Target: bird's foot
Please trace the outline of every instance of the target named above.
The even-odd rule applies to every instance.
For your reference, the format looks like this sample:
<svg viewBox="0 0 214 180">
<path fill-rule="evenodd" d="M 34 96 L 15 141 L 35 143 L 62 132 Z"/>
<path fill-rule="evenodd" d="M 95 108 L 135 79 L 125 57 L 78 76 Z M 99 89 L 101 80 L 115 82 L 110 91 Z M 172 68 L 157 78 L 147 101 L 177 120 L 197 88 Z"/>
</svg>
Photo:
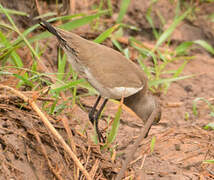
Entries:
<svg viewBox="0 0 214 180">
<path fill-rule="evenodd" d="M 97 132 L 98 139 L 100 143 L 105 143 L 106 141 L 106 140 L 102 134 L 99 130 L 96 130 Z"/>
</svg>

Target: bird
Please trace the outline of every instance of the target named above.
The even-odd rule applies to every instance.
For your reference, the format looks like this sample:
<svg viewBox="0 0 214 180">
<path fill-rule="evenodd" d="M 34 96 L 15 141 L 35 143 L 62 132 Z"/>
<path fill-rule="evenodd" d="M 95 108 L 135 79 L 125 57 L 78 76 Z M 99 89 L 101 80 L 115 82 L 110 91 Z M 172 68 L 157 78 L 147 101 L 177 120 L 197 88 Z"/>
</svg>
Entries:
<svg viewBox="0 0 214 180">
<path fill-rule="evenodd" d="M 73 69 L 82 77 L 86 79 L 89 83 L 93 87 L 97 90 L 99 94 L 97 99 L 95 103 L 91 109 L 88 115 L 90 121 L 95 127 L 99 142 L 105 142 L 105 139 L 102 134 L 99 130 L 98 123 L 99 117 L 102 111 L 109 99 L 114 99 L 119 100 L 123 98 L 124 100 L 124 104 L 137 114 L 142 120 L 144 124 L 154 110 L 157 109 L 157 114 L 154 120 L 154 124 L 159 123 L 161 116 L 161 108 L 158 99 L 148 92 L 148 80 L 146 75 L 142 69 L 135 63 L 129 60 L 119 52 L 113 49 L 108 47 L 91 41 L 83 38 L 76 34 L 68 31 L 63 30 L 52 25 L 46 21 L 40 18 L 40 25 L 45 29 L 55 36 L 59 43 L 59 44 L 67 55 L 67 61 L 71 64 Z M 104 100 L 98 111 L 96 109 L 101 99 L 103 96 Z"/>
</svg>

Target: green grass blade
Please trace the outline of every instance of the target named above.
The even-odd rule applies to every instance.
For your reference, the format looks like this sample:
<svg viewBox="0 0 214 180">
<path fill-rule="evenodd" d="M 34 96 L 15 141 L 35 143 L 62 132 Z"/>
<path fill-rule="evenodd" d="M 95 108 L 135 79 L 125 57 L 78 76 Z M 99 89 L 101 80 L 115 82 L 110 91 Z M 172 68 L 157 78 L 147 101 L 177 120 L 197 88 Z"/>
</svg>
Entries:
<svg viewBox="0 0 214 180">
<path fill-rule="evenodd" d="M 196 117 L 198 115 L 197 106 L 198 101 L 204 101 L 208 106 L 211 111 L 214 112 L 214 108 L 210 102 L 206 99 L 205 98 L 197 97 L 199 98 L 195 98 L 193 102 L 193 113 Z"/>
<path fill-rule="evenodd" d="M 99 36 L 93 41 L 97 43 L 102 43 L 104 40 L 110 36 L 111 36 L 112 33 L 119 28 L 120 25 L 118 24 L 116 25 L 115 25 L 111 27 L 99 35 Z"/>
<path fill-rule="evenodd" d="M 108 135 L 106 144 L 102 147 L 105 148 L 106 148 L 115 140 L 119 126 L 120 122 L 120 117 L 122 112 L 122 108 L 120 104 L 119 106 L 114 119 L 111 130 Z"/>
<path fill-rule="evenodd" d="M 72 87 L 76 86 L 81 83 L 85 81 L 82 79 L 78 79 L 80 80 L 73 81 L 59 87 L 55 88 L 52 89 L 51 92 L 60 93 L 58 92 L 64 91 Z"/>
<path fill-rule="evenodd" d="M 119 42 L 115 39 L 113 38 L 111 38 L 111 40 L 114 46 L 121 52 L 123 52 L 123 49 Z"/>
<path fill-rule="evenodd" d="M 24 41 L 23 40 L 21 36 L 20 36 L 12 43 L 11 44 L 11 45 L 3 49 L 3 51 L 8 51 L 3 55 L 7 55 L 8 52 L 9 54 L 11 50 L 14 50 L 18 48 L 23 44 L 20 44 Z M 39 24 L 35 25 L 29 28 L 22 33 L 23 36 L 26 36 L 31 32 L 36 29 L 39 25 L 37 25 Z M 1 58 L 3 56 L 2 54 Z"/>
<path fill-rule="evenodd" d="M 184 61 L 184 62 L 176 71 L 173 76 L 175 78 L 179 76 L 183 71 L 183 70 L 186 65 L 188 61 Z"/>
<path fill-rule="evenodd" d="M 101 11 L 95 14 L 83 17 L 61 25 L 58 27 L 66 30 L 72 30 L 74 29 L 90 23 L 91 22 L 95 19 L 99 17 L 108 13 L 108 11 L 104 10 L 105 11 Z M 31 43 L 37 40 L 39 40 L 52 36 L 49 32 L 42 32 L 44 33 L 40 33 L 40 34 L 33 37 L 29 40 Z"/>
<path fill-rule="evenodd" d="M 122 0 L 120 7 L 120 9 L 118 17 L 116 21 L 118 23 L 122 22 L 123 18 L 127 11 L 130 1 L 131 0 Z"/>
<path fill-rule="evenodd" d="M 66 20 L 77 17 L 82 16 L 84 15 L 82 14 L 74 14 L 76 15 L 63 16 L 52 18 L 48 21 L 50 22 L 58 20 Z M 22 33 L 24 37 L 25 36 L 26 36 L 40 26 L 41 25 L 36 24 L 36 25 L 30 27 Z M 16 48 L 20 46 L 18 46 L 23 40 L 20 35 L 11 45 L 12 46 L 8 48 L 15 47 L 16 45 Z M 33 37 L 33 38 L 30 39 L 34 39 L 34 40 L 34 41 L 31 40 L 29 40 L 33 42 L 35 41 L 36 40 L 41 40 L 39 39 L 43 39 L 42 38 L 38 39 L 40 38 L 37 39 Z M 46 32 L 44 34 L 47 36 L 45 37 L 44 38 L 51 36 L 51 35 Z M 6 50 L 8 49 L 3 49 Z M 43 34 L 42 32 L 41 34 Z M 38 34 L 37 36 L 39 36 Z"/>
<path fill-rule="evenodd" d="M 203 127 L 205 130 L 209 130 L 210 129 L 214 130 L 214 123 L 208 123 L 207 125 Z"/>
<path fill-rule="evenodd" d="M 211 14 L 207 17 L 212 21 L 210 22 L 214 22 L 214 13 Z"/>
<path fill-rule="evenodd" d="M 53 16 L 56 16 L 58 14 L 55 12 L 48 12 L 48 13 L 40 15 L 35 17 L 34 20 L 38 19 L 42 19 Z"/>
<path fill-rule="evenodd" d="M 99 17 L 108 13 L 110 11 L 106 10 L 102 10 L 104 11 L 100 11 L 97 13 L 92 15 L 86 16 L 82 18 L 74 20 L 70 22 L 60 25 L 59 28 L 61 28 L 67 30 L 71 30 L 82 26 L 88 24 L 94 20 L 95 19 Z"/>
<path fill-rule="evenodd" d="M 176 52 L 176 56 L 182 55 L 187 53 L 187 51 L 193 44 L 193 42 L 189 41 L 187 41 L 180 44 L 180 45 L 176 47 L 175 52 Z"/>
<path fill-rule="evenodd" d="M 0 11 L 0 13 L 5 13 L 5 11 L 9 14 L 11 14 L 23 16 L 28 16 L 29 18 L 29 14 L 28 14 L 24 12 L 11 9 L 4 8 L 4 12 L 1 8 Z"/>
<path fill-rule="evenodd" d="M 95 89 L 86 81 L 85 81 L 79 85 L 80 87 L 85 88 L 88 90 L 88 94 L 86 95 L 93 95 L 100 94 L 95 90 L 97 89 Z"/>
<path fill-rule="evenodd" d="M 214 159 L 212 160 L 205 160 L 202 162 L 207 163 L 214 164 Z"/>
<path fill-rule="evenodd" d="M 168 83 L 176 81 L 185 79 L 194 77 L 196 75 L 187 75 L 189 76 L 184 76 L 173 78 L 161 79 L 155 80 L 151 80 L 149 83 L 149 87 L 156 86 L 164 83 Z"/>
<path fill-rule="evenodd" d="M 112 4 L 111 0 L 107 0 L 107 3 L 109 11 L 110 16 L 114 15 L 113 14 L 113 11 Z"/>
<path fill-rule="evenodd" d="M 12 25 L 15 30 L 19 35 L 20 37 L 21 35 L 21 37 L 29 48 L 34 56 L 39 60 L 39 56 L 38 55 L 33 48 L 29 42 L 25 37 L 19 30 L 10 16 L 5 10 L 0 3 L 0 8 L 5 14 L 9 21 Z"/>
<path fill-rule="evenodd" d="M 13 74 L 13 76 L 14 76 L 21 80 L 27 85 L 31 87 L 33 87 L 33 83 L 32 82 L 28 80 L 29 79 L 24 76 L 20 76 L 19 74 Z M 22 83 L 21 81 L 21 83 L 20 86 Z"/>
<path fill-rule="evenodd" d="M 18 67 L 23 67 L 23 64 L 21 59 L 19 55 L 14 51 L 13 50 L 12 48 L 11 55 L 12 59 L 14 64 Z M 2 44 L 7 47 L 10 46 L 10 42 L 11 41 L 7 40 L 6 36 L 4 36 L 4 35 L 0 30 L 0 39 Z"/>
<path fill-rule="evenodd" d="M 128 59 L 130 58 L 129 51 L 128 47 L 127 49 L 126 47 L 123 52 L 125 57 Z"/>
<path fill-rule="evenodd" d="M 12 31 L 15 31 L 13 27 L 9 25 L 4 23 L 0 23 L 0 27 L 3 28 L 8 29 Z"/>
<path fill-rule="evenodd" d="M 153 136 L 151 141 L 150 146 L 151 153 L 155 152 L 154 151 L 155 144 L 156 140 L 156 138 L 157 137 Z"/>
<path fill-rule="evenodd" d="M 205 41 L 203 40 L 198 40 L 194 41 L 194 43 L 200 45 L 201 46 L 207 51 L 213 55 L 214 55 L 214 48 L 209 44 Z"/>
<path fill-rule="evenodd" d="M 75 20 L 71 22 L 69 22 L 60 26 L 61 27 L 65 29 L 73 27 L 74 28 L 78 26 L 81 26 L 87 22 L 90 22 L 91 21 L 102 14 L 107 13 L 107 11 L 103 11 L 101 12 L 100 12 L 94 15 L 85 17 L 80 20 Z M 12 25 L 13 27 L 20 36 L 24 41 L 31 51 L 32 53 L 36 58 L 38 60 L 40 59 L 38 54 L 35 51 L 28 40 L 26 39 L 25 35 L 22 34 L 18 29 L 12 19 L 9 15 L 0 4 L 0 9 L 2 9 L 2 10 L 5 14 Z M 48 34 L 47 35 L 47 36 L 51 35 L 49 34 L 51 33 L 43 32 Z M 41 33 L 39 37 L 41 38 Z M 32 43 L 32 38 L 31 41 Z M 36 40 L 35 38 L 34 41 Z"/>
<path fill-rule="evenodd" d="M 191 11 L 191 9 L 188 9 L 187 11 L 180 16 L 175 18 L 173 22 L 167 30 L 165 31 L 164 32 L 159 38 L 153 50 L 154 51 L 164 42 L 168 39 L 174 30 L 181 22 Z"/>
<path fill-rule="evenodd" d="M 148 66 L 145 65 L 142 61 L 143 59 L 139 57 L 137 60 L 140 66 L 147 76 L 149 80 L 150 78 L 151 80 L 152 74 L 151 76 L 151 71 L 150 71 Z"/>
<path fill-rule="evenodd" d="M 152 7 L 151 9 L 151 7 L 149 8 L 148 9 L 146 13 L 146 18 L 152 28 L 153 33 L 156 39 L 160 38 L 159 37 L 159 34 L 156 29 L 154 25 L 153 20 L 151 16 Z"/>
<path fill-rule="evenodd" d="M 58 70 L 57 77 L 59 80 L 63 80 L 64 75 L 65 73 L 66 61 L 66 57 L 65 53 L 62 58 L 61 55 L 62 55 L 60 50 L 59 48 L 58 53 Z"/>
</svg>

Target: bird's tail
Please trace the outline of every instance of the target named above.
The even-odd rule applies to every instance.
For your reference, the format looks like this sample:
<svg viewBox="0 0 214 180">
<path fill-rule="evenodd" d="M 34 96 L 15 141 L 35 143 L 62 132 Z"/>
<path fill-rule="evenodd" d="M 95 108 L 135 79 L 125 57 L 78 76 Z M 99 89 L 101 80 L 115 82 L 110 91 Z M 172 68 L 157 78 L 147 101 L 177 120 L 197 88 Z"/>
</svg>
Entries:
<svg viewBox="0 0 214 180">
<path fill-rule="evenodd" d="M 44 28 L 54 35 L 56 36 L 59 41 L 66 42 L 58 32 L 55 27 L 54 27 L 49 23 L 48 22 L 43 20 L 44 19 L 40 19 L 40 23 L 39 24 Z"/>
</svg>

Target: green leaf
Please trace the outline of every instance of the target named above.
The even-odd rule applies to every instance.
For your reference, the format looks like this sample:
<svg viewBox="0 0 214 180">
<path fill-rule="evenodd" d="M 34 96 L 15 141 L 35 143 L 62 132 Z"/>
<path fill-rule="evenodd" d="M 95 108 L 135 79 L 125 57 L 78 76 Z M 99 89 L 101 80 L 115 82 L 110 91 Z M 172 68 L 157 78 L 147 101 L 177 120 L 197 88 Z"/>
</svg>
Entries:
<svg viewBox="0 0 214 180">
<path fill-rule="evenodd" d="M 97 89 L 95 89 L 86 81 L 85 81 L 79 85 L 80 87 L 85 88 L 88 90 L 88 94 L 86 95 L 92 95 L 90 96 L 95 95 L 100 94 L 95 90 Z"/>
<path fill-rule="evenodd" d="M 208 17 L 213 23 L 214 21 L 214 13 L 213 13 L 209 15 Z"/>
<path fill-rule="evenodd" d="M 10 54 L 12 58 L 14 64 L 18 67 L 23 67 L 23 64 L 21 59 L 19 55 L 15 52 L 13 48 L 10 50 L 10 53 L 12 54 Z M 2 44 L 7 47 L 10 47 L 11 43 L 10 45 L 10 41 L 5 37 L 7 36 L 3 36 L 5 35 L 0 31 L 0 39 Z"/>
<path fill-rule="evenodd" d="M 95 19 L 99 17 L 108 13 L 110 11 L 106 10 L 102 10 L 104 11 L 100 11 L 97 13 L 92 15 L 86 16 L 82 18 L 74 20 L 70 22 L 60 25 L 59 28 L 61 28 L 67 30 L 71 30 L 82 26 L 88 24 L 94 20 Z"/>
<path fill-rule="evenodd" d="M 110 36 L 111 36 L 111 35 L 116 29 L 120 27 L 120 25 L 118 24 L 116 25 L 115 25 L 112 27 L 111 27 L 99 35 L 94 41 L 94 42 L 98 43 L 102 43 L 104 40 Z"/>
<path fill-rule="evenodd" d="M 58 92 L 64 91 L 72 87 L 76 86 L 81 83 L 85 81 L 82 79 L 78 79 L 80 80 L 73 81 L 59 87 L 55 88 L 54 87 L 51 91 L 56 93 L 60 93 Z"/>
<path fill-rule="evenodd" d="M 118 17 L 116 21 L 118 23 L 122 22 L 122 21 L 124 17 L 124 15 L 125 15 L 129 5 L 130 1 L 131 0 L 122 0 L 120 7 L 120 9 Z"/>
<path fill-rule="evenodd" d="M 43 39 L 48 37 L 52 35 L 51 34 L 47 32 L 44 32 L 37 35 L 33 37 L 28 40 L 25 37 L 31 32 L 39 26 L 38 24 L 31 27 L 22 33 L 21 34 L 8 14 L 6 14 L 8 18 L 13 26 L 14 30 L 20 35 L 11 45 L 4 49 L 5 52 L 7 49 L 7 52 L 0 56 L 2 58 L 12 51 L 16 48 L 24 44 L 19 44 L 24 40 L 25 42 L 31 50 L 34 55 L 38 58 L 38 56 L 33 49 L 30 44 L 31 43 L 35 41 Z M 101 11 L 97 13 L 92 15 L 83 17 L 84 18 L 77 19 L 67 23 L 63 24 L 60 26 L 59 27 L 63 29 L 70 30 L 81 26 L 91 22 L 93 20 L 100 16 L 108 13 L 108 11 Z M 67 16 L 63 16 L 50 19 L 50 21 L 48 22 L 60 19 L 66 19 L 79 16 L 84 14 L 79 14 L 77 15 Z M 2 9 L 3 8 L 0 4 L 0 8 Z"/>
<path fill-rule="evenodd" d="M 156 142 L 156 138 L 157 137 L 153 136 L 150 144 L 151 154 L 154 150 L 155 142 Z"/>
<path fill-rule="evenodd" d="M 4 13 L 7 12 L 9 14 L 13 14 L 23 16 L 28 16 L 29 18 L 29 14 L 28 14 L 24 12 L 11 9 L 3 8 L 5 10 L 0 9 L 0 13 Z"/>
<path fill-rule="evenodd" d="M 214 55 L 214 48 L 209 44 L 205 41 L 203 40 L 197 40 L 195 41 L 194 42 L 194 43 L 200 45 L 201 46 L 210 53 Z"/>
<path fill-rule="evenodd" d="M 176 81 L 185 79 L 194 77 L 196 75 L 187 75 L 189 76 L 184 76 L 173 78 L 161 79 L 155 80 L 151 80 L 149 83 L 149 87 L 156 86 L 160 84 L 173 82 Z"/>
<path fill-rule="evenodd" d="M 59 26 L 59 28 L 64 29 L 69 31 L 82 26 L 88 24 L 98 17 L 99 17 L 108 13 L 108 11 L 104 10 L 105 11 L 101 11 L 95 14 L 87 16 L 77 19 L 74 20 L 70 22 L 68 22 Z M 40 33 L 40 34 L 35 36 L 30 39 L 30 41 L 31 43 L 37 40 L 39 40 L 52 36 L 52 34 L 48 32 L 42 32 L 44 33 Z M 49 20 L 48 22 L 50 22 Z"/>
<path fill-rule="evenodd" d="M 203 101 L 208 105 L 209 109 L 213 112 L 214 111 L 214 107 L 212 105 L 207 99 L 200 97 L 196 98 L 195 98 L 193 102 L 193 113 L 196 117 L 198 114 L 197 109 L 197 105 L 198 101 Z"/>
<path fill-rule="evenodd" d="M 175 51 L 177 56 L 182 55 L 186 53 L 189 47 L 190 48 L 193 44 L 193 42 L 189 41 L 187 41 L 180 44 L 180 45 L 176 47 Z"/>
<path fill-rule="evenodd" d="M 119 52 L 123 52 L 123 49 L 119 42 L 115 39 L 113 38 L 111 38 L 111 40 L 114 46 L 119 50 L 121 51 Z"/>
<path fill-rule="evenodd" d="M 154 25 L 152 17 L 151 18 L 152 7 L 149 7 L 147 10 L 146 14 L 146 18 L 152 28 L 153 33 L 156 39 L 160 38 L 159 37 L 159 34 Z"/>
<path fill-rule="evenodd" d="M 35 17 L 34 20 L 38 19 L 42 19 L 52 16 L 57 16 L 57 13 L 55 12 L 48 12 L 48 13 L 40 15 Z"/>
<path fill-rule="evenodd" d="M 8 29 L 14 31 L 15 31 L 12 26 L 9 25 L 4 23 L 0 23 L 0 27 L 3 28 Z"/>
<path fill-rule="evenodd" d="M 149 80 L 152 76 L 151 73 L 151 72 L 148 66 L 147 66 L 142 62 L 143 60 L 140 56 L 137 60 L 140 66 L 147 76 Z"/>
<path fill-rule="evenodd" d="M 0 3 L 0 8 L 4 13 L 13 27 L 15 31 L 16 31 L 26 44 L 31 51 L 33 55 L 38 59 L 36 60 L 40 60 L 39 57 L 39 56 L 35 51 L 28 40 L 27 38 L 26 40 L 26 38 L 19 30 L 15 24 L 13 20 L 9 14 L 5 10 Z"/>
<path fill-rule="evenodd" d="M 113 14 L 113 11 L 112 4 L 111 0 L 107 0 L 107 3 L 109 11 L 110 16 L 114 15 Z"/>
<path fill-rule="evenodd" d="M 127 48 L 126 47 L 123 51 L 124 54 L 127 59 L 129 59 L 129 49 Z"/>
<path fill-rule="evenodd" d="M 33 83 L 23 76 L 21 76 L 17 74 L 13 74 L 13 76 L 14 76 L 21 80 L 27 85 L 31 87 L 33 87 Z"/>
<path fill-rule="evenodd" d="M 205 126 L 204 127 L 205 130 L 211 129 L 214 130 L 214 123 L 209 123 Z"/>
<path fill-rule="evenodd" d="M 58 20 L 68 20 L 75 17 L 83 16 L 83 14 L 74 14 L 76 15 L 63 16 L 52 18 L 47 22 L 50 22 Z M 30 42 L 35 42 L 33 41 L 39 40 L 50 36 L 52 35 L 47 32 L 42 32 L 44 33 L 41 33 L 31 38 L 30 37 Z M 20 36 L 10 45 L 12 46 L 7 48 L 10 49 L 12 47 L 16 48 L 19 47 L 20 43 L 24 41 L 23 40 L 21 36 Z M 33 31 L 41 25 L 37 24 L 35 25 L 30 27 L 22 33 L 23 36 L 27 36 L 29 33 Z M 3 49 L 6 50 L 8 49 Z"/>
<path fill-rule="evenodd" d="M 62 55 L 60 50 L 59 48 L 58 55 L 58 70 L 57 77 L 59 80 L 63 80 L 64 74 L 65 74 L 66 60 L 66 55 L 65 53 L 62 58 L 61 55 Z"/>
<path fill-rule="evenodd" d="M 210 112 L 210 116 L 213 117 L 214 117 L 214 112 Z"/>
<path fill-rule="evenodd" d="M 105 148 L 107 147 L 115 140 L 119 126 L 120 122 L 120 117 L 122 112 L 122 108 L 120 104 L 119 106 L 114 119 L 111 130 L 108 135 L 106 144 L 102 147 Z"/>
<path fill-rule="evenodd" d="M 165 31 L 164 32 L 159 38 L 153 50 L 154 51 L 165 41 L 166 41 L 175 29 L 181 22 L 191 11 L 191 9 L 188 9 L 187 11 L 180 16 L 175 18 L 173 22 L 167 30 Z"/>
<path fill-rule="evenodd" d="M 186 65 L 188 61 L 184 61 L 182 65 L 177 69 L 173 76 L 175 78 L 179 76 L 183 71 L 183 70 Z"/>
<path fill-rule="evenodd" d="M 207 163 L 214 164 L 214 159 L 212 160 L 204 160 L 203 163 Z"/>
</svg>

